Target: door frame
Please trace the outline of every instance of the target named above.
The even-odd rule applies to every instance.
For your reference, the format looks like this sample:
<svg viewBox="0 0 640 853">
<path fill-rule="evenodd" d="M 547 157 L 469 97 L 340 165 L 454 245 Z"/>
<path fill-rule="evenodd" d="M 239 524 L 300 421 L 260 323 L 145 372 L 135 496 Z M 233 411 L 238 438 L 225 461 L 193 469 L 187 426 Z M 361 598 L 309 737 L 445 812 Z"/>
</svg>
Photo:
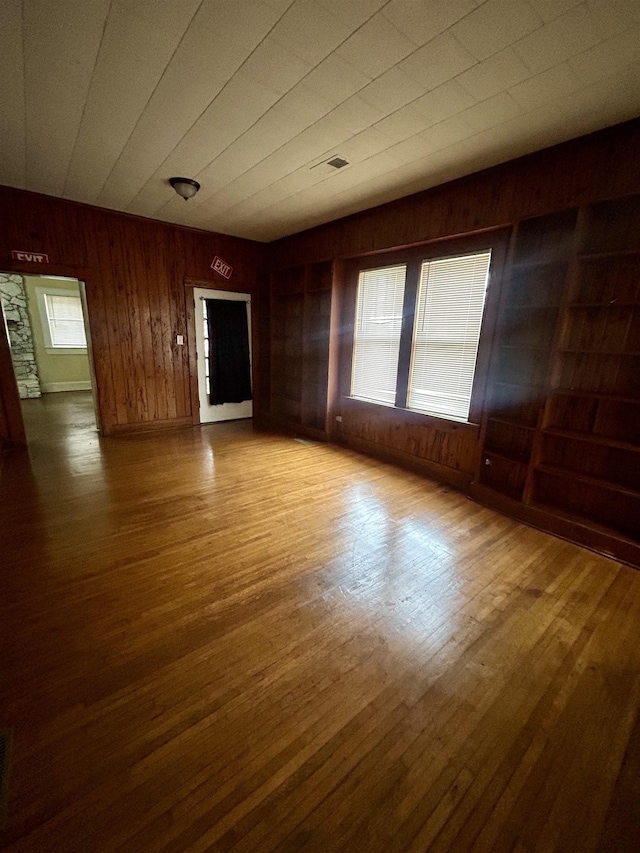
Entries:
<svg viewBox="0 0 640 853">
<path fill-rule="evenodd" d="M 251 362 L 251 376 L 252 390 L 255 386 L 254 368 L 255 360 L 255 325 L 253 307 L 253 300 L 254 294 L 251 287 L 243 286 L 241 281 L 236 287 L 229 286 L 228 282 L 194 279 L 187 276 L 184 280 L 185 292 L 185 313 L 187 337 L 186 344 L 188 353 L 189 375 L 189 384 L 192 418 L 192 425 L 196 426 L 201 424 L 200 413 L 200 403 L 198 383 L 198 370 L 196 336 L 196 326 L 194 288 L 238 294 L 248 294 L 250 298 L 251 312 L 250 344 L 252 353 Z M 255 398 L 254 400 L 254 417 L 255 415 Z"/>
<path fill-rule="evenodd" d="M 87 341 L 87 354 L 89 358 L 91 379 L 97 431 L 103 436 L 102 420 L 99 399 L 99 392 L 94 365 L 94 350 L 87 296 L 87 288 L 92 277 L 91 270 L 86 267 L 71 267 L 60 264 L 49 264 L 43 265 L 30 262 L 15 262 L 1 265 L 1 272 L 22 276 L 27 275 L 35 276 L 52 275 L 75 279 L 79 282 Z M 6 328 L 0 331 L 0 348 L 2 352 L 0 359 L 3 369 L 0 369 L 0 394 L 5 403 L 5 415 L 9 424 L 11 446 L 18 448 L 27 446 L 26 434 L 9 341 L 6 335 Z M 11 371 L 7 370 L 6 356 L 8 355 Z"/>
</svg>

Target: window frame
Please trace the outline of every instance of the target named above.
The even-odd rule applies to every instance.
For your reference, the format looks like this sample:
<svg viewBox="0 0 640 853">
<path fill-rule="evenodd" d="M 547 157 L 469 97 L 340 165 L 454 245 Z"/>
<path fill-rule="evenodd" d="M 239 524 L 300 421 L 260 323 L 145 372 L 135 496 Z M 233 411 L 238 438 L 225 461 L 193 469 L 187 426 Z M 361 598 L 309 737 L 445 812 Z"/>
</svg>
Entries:
<svg viewBox="0 0 640 853">
<path fill-rule="evenodd" d="M 346 270 L 346 292 L 344 305 L 345 345 L 343 351 L 344 367 L 341 371 L 340 393 L 348 406 L 370 406 L 377 410 L 402 413 L 403 418 L 411 422 L 423 424 L 428 423 L 446 429 L 478 430 L 484 407 L 492 342 L 495 333 L 500 285 L 504 267 L 509 235 L 508 229 L 502 228 L 471 235 L 443 239 L 392 251 L 359 257 L 348 262 Z M 424 413 L 407 407 L 413 342 L 413 332 L 422 262 L 477 253 L 489 250 L 491 254 L 489 276 L 481 326 L 468 422 L 457 420 L 440 415 Z M 406 274 L 395 405 L 371 402 L 351 395 L 351 384 L 359 272 L 398 264 L 406 264 Z"/>
<path fill-rule="evenodd" d="M 80 291 L 73 288 L 49 288 L 45 286 L 37 286 L 36 291 L 36 298 L 43 335 L 46 354 L 51 355 L 80 355 L 87 354 L 87 331 Z M 80 302 L 83 318 L 83 327 L 85 334 L 85 345 L 77 347 L 64 347 L 55 345 L 52 338 L 46 296 L 60 296 L 77 298 Z"/>
</svg>

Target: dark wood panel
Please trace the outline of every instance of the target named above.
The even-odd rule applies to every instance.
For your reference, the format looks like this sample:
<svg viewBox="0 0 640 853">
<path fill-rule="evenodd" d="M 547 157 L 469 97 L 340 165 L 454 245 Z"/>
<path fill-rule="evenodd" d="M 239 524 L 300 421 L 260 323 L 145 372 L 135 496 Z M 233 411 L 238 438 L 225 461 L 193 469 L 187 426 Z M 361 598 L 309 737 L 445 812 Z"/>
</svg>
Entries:
<svg viewBox="0 0 640 853">
<path fill-rule="evenodd" d="M 21 413 L 19 393 L 14 373 L 10 345 L 7 335 L 6 327 L 4 322 L 0 322 L 0 392 L 0 443 L 0 449 L 24 446 L 26 442 Z M 3 312 L 0 307 L 0 320 Z"/>
<path fill-rule="evenodd" d="M 418 465 L 420 460 L 426 460 L 454 471 L 463 472 L 470 475 L 474 467 L 478 427 L 442 422 L 442 428 L 437 428 L 433 422 L 416 413 L 378 406 L 351 399 L 343 402 L 339 435 L 341 440 L 347 442 L 351 438 L 367 441 L 373 448 L 377 445 L 404 453 Z"/>
<path fill-rule="evenodd" d="M 215 286 L 257 294 L 259 270 L 263 267 L 264 247 L 254 242 L 169 225 L 9 188 L 0 188 L 0 205 L 8 225 L 0 234 L 0 269 L 36 274 L 51 273 L 76 276 L 86 281 L 87 303 L 93 346 L 99 413 L 104 434 L 152 422 L 171 424 L 192 418 L 191 372 L 194 366 L 187 346 L 177 346 L 176 335 L 188 336 L 184 289 L 185 277 L 192 277 Z M 48 253 L 50 266 L 18 263 L 10 259 L 13 248 Z M 214 255 L 220 255 L 234 268 L 231 283 L 209 269 Z M 260 369 L 263 337 L 254 335 L 254 364 Z M 261 304 L 259 298 L 254 304 L 254 322 L 259 328 Z M 11 392 L 2 385 L 3 398 Z"/>
</svg>

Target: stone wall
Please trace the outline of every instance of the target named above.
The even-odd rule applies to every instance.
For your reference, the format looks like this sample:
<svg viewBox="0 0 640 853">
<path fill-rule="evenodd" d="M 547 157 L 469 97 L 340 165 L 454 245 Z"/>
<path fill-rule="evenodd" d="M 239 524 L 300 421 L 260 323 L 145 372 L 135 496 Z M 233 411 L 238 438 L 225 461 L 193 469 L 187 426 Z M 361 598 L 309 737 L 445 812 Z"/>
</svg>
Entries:
<svg viewBox="0 0 640 853">
<path fill-rule="evenodd" d="M 41 391 L 30 320 L 27 308 L 27 299 L 23 279 L 19 274 L 0 273 L 0 298 L 9 335 L 12 358 L 20 396 L 23 399 L 41 396 Z"/>
</svg>

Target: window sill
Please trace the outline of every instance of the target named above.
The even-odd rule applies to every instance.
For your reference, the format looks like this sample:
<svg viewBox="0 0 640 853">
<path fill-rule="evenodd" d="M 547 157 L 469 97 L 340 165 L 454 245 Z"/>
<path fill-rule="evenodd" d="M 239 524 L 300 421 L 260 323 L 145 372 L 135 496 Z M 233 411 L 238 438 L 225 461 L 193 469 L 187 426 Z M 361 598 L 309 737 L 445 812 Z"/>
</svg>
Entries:
<svg viewBox="0 0 640 853">
<path fill-rule="evenodd" d="M 87 355 L 87 349 L 83 347 L 72 348 L 56 347 L 45 347 L 45 351 L 47 355 Z"/>
<path fill-rule="evenodd" d="M 429 426 L 444 431 L 457 432 L 461 434 L 478 437 L 480 429 L 480 424 L 458 421 L 381 403 L 376 403 L 353 397 L 342 397 L 345 409 L 352 411 L 360 410 L 378 414 L 386 420 L 398 419 L 407 424 L 413 424 L 421 426 Z"/>
</svg>

